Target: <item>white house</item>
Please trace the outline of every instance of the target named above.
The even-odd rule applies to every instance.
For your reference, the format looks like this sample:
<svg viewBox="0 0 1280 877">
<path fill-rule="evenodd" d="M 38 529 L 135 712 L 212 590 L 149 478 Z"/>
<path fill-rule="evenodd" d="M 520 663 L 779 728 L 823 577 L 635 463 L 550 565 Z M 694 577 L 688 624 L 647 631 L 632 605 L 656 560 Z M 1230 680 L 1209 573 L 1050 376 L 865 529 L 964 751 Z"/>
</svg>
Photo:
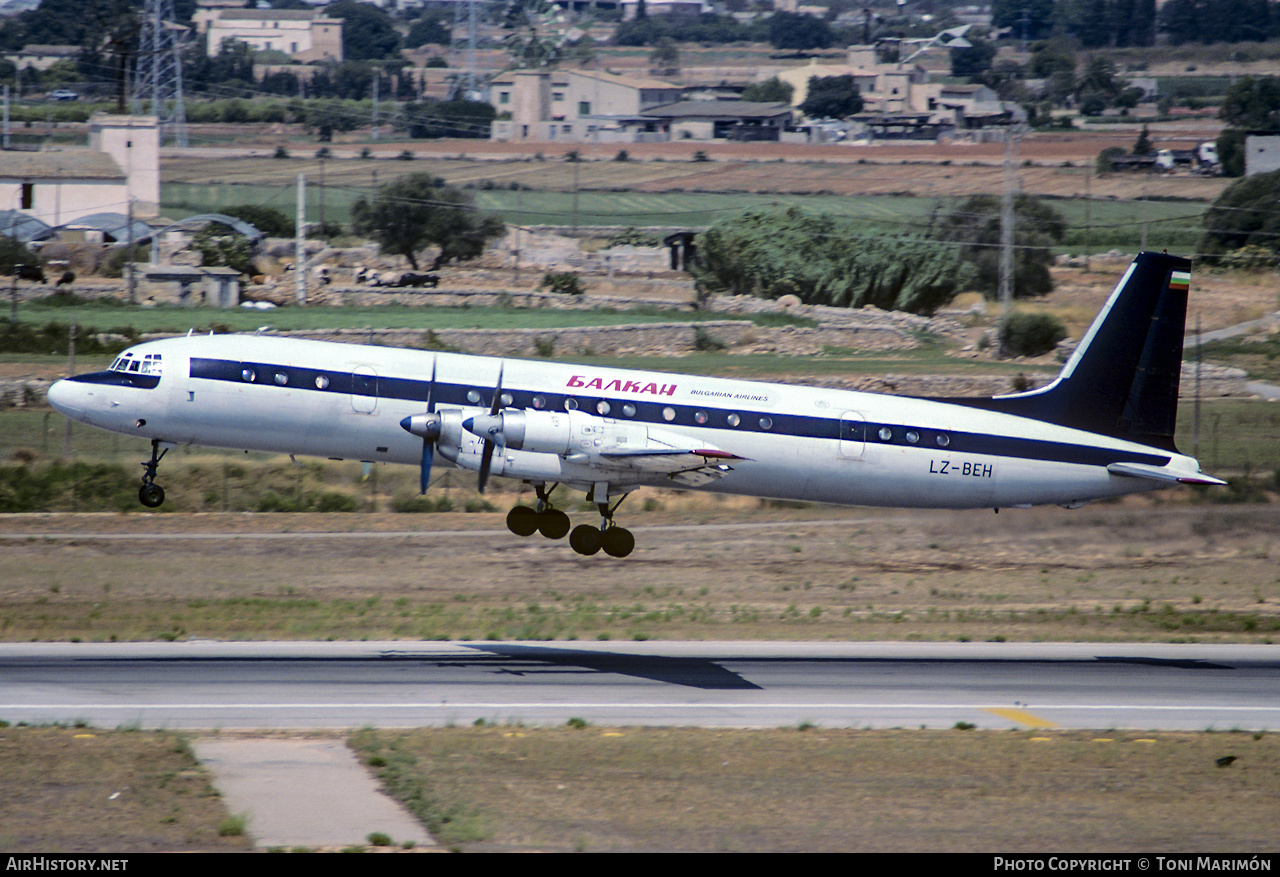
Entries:
<svg viewBox="0 0 1280 877">
<path fill-rule="evenodd" d="M 198 32 L 207 34 L 207 54 L 212 57 L 219 53 L 224 42 L 231 40 L 245 43 L 257 51 L 272 50 L 282 52 L 299 61 L 343 61 L 342 42 L 343 20 L 329 17 L 317 10 L 292 10 L 203 8 L 193 16 Z"/>
<path fill-rule="evenodd" d="M 90 121 L 92 148 L 64 148 L 36 152 L 0 151 L 0 209 L 20 211 L 55 227 L 99 213 L 127 214 L 129 202 L 133 200 L 135 217 L 158 216 L 159 194 L 159 140 L 157 119 L 153 116 L 111 116 L 98 113 Z"/>
</svg>

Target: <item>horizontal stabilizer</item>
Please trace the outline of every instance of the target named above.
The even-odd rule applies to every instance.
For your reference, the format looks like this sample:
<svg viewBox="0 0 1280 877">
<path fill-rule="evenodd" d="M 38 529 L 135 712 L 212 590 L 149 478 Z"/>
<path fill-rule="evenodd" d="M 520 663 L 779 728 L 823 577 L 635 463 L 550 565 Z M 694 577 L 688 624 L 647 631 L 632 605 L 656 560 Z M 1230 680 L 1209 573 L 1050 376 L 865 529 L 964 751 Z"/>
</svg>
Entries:
<svg viewBox="0 0 1280 877">
<path fill-rule="evenodd" d="M 1159 481 L 1192 485 L 1223 485 L 1227 482 L 1200 473 L 1190 474 L 1183 474 L 1159 466 L 1137 463 L 1112 463 L 1107 466 L 1108 471 L 1118 475 L 1143 478 Z"/>
</svg>

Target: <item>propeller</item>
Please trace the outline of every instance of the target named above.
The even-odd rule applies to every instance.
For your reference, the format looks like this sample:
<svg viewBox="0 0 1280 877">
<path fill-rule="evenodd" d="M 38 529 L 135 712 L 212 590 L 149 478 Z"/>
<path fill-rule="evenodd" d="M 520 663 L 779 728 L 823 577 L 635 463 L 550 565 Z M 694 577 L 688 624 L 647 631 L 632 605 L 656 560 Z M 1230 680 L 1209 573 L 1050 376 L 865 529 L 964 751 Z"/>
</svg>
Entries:
<svg viewBox="0 0 1280 877">
<path fill-rule="evenodd" d="M 483 495 L 490 472 L 492 458 L 496 443 L 492 437 L 483 437 L 484 447 L 478 478 L 478 492 Z M 489 413 L 491 417 L 496 416 L 501 407 L 503 366 L 501 363 L 493 395 Z"/>
<path fill-rule="evenodd" d="M 434 412 L 434 388 L 436 373 L 435 359 L 433 358 L 431 378 L 428 388 L 426 414 L 407 417 L 400 422 L 400 426 L 409 432 L 423 438 L 420 466 L 420 493 L 425 494 L 428 486 L 433 460 L 435 442 L 440 438 L 442 423 L 440 416 Z"/>
</svg>

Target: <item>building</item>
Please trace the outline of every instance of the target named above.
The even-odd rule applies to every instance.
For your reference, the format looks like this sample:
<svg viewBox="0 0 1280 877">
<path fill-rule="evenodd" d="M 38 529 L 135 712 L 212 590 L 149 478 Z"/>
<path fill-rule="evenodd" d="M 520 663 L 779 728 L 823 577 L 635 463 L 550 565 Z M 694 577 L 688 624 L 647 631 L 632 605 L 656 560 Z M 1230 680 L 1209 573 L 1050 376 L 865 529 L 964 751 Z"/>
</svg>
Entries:
<svg viewBox="0 0 1280 877">
<path fill-rule="evenodd" d="M 1274 172 L 1280 169 L 1280 135 L 1248 134 L 1245 138 L 1245 176 L 1252 176 L 1257 174 Z"/>
<path fill-rule="evenodd" d="M 97 114 L 90 119 L 90 148 L 52 149 L 38 152 L 0 151 L 0 209 L 18 211 L 55 228 L 101 213 L 127 214 L 131 200 L 135 217 L 157 216 L 159 207 L 159 127 L 155 116 L 116 116 Z"/>
<path fill-rule="evenodd" d="M 4 57 L 15 65 L 16 69 L 20 71 L 30 68 L 39 71 L 44 71 L 61 61 L 68 61 L 75 62 L 82 51 L 79 46 L 61 45 L 45 45 L 31 44 L 18 51 L 5 54 Z"/>
<path fill-rule="evenodd" d="M 207 55 L 217 56 L 226 40 L 243 42 L 256 51 L 279 51 L 298 61 L 330 61 L 339 62 L 343 61 L 342 42 L 343 20 L 328 17 L 316 10 L 291 10 L 200 8 L 193 17 L 198 32 L 207 36 Z"/>
<path fill-rule="evenodd" d="M 495 78 L 490 84 L 490 101 L 499 115 L 491 131 L 491 139 L 502 141 L 622 141 L 623 126 L 644 128 L 647 110 L 679 101 L 683 93 L 681 87 L 660 80 L 583 70 L 550 71 L 516 70 Z"/>
<path fill-rule="evenodd" d="M 686 101 L 654 108 L 642 115 L 656 121 L 669 140 L 683 140 L 778 141 L 782 132 L 793 122 L 794 114 L 790 106 L 783 103 L 766 103 L 735 101 Z"/>
<path fill-rule="evenodd" d="M 695 16 L 712 11 L 711 4 L 700 0 L 645 0 L 646 15 L 678 15 Z M 636 18 L 640 0 L 621 0 L 624 21 L 630 21 Z"/>
</svg>

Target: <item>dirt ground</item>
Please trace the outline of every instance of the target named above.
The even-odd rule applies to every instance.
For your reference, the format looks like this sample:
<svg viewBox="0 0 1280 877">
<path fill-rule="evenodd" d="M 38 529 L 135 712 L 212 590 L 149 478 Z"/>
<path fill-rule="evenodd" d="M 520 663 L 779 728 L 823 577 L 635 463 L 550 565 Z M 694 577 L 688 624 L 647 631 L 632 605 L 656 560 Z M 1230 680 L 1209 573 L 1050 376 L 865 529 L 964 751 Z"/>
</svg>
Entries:
<svg viewBox="0 0 1280 877">
<path fill-rule="evenodd" d="M 635 163 L 668 162 L 670 174 L 634 188 L 638 191 L 773 191 L 781 193 L 823 192 L 840 195 L 909 194 L 928 198 L 1001 192 L 1003 185 L 1004 143 L 945 142 L 810 145 L 769 143 L 711 143 L 690 141 L 642 144 L 506 143 L 481 140 L 398 141 L 371 144 L 350 134 L 345 144 L 340 135 L 330 147 L 334 157 L 327 165 L 329 175 L 358 171 L 364 182 L 372 169 L 382 168 L 381 179 L 391 175 L 385 163 L 407 150 L 420 159 L 443 159 L 473 162 L 525 160 L 540 155 L 552 162 L 575 150 L 588 162 L 608 162 L 619 172 L 635 173 Z M 1020 190 L 1037 195 L 1128 199 L 1167 198 L 1212 201 L 1230 183 L 1230 179 L 1189 174 L 1091 173 L 1096 157 L 1105 147 L 1131 149 L 1142 125 L 1134 123 L 1095 131 L 1033 132 L 1020 139 L 1016 155 Z M 163 170 L 166 180 L 246 179 L 243 162 L 255 156 L 269 161 L 258 173 L 290 173 L 320 167 L 317 161 L 280 162 L 269 157 L 280 144 L 299 157 L 315 152 L 315 142 L 298 126 L 261 126 L 248 130 L 231 126 L 206 126 L 201 133 L 236 137 L 236 147 L 201 147 L 164 153 Z M 1152 124 L 1151 134 L 1158 148 L 1190 149 L 1200 141 L 1216 138 L 1220 124 L 1211 119 Z M 421 171 L 421 166 L 396 164 L 395 173 Z M 689 164 L 694 152 L 703 151 L 711 161 Z M 624 147 L 632 162 L 620 164 L 613 160 Z M 221 161 L 239 161 L 240 169 L 220 169 Z M 363 161 L 355 158 L 367 148 L 373 158 Z"/>
<path fill-rule="evenodd" d="M 1164 501 L 1142 498 L 1070 511 L 1055 508 L 964 513 L 780 507 L 751 500 L 679 493 L 630 500 L 618 517 L 637 534 L 637 550 L 628 560 L 578 556 L 564 542 L 517 538 L 504 529 L 501 513 L 412 515 L 172 514 L 0 515 L 7 573 L 0 585 L 0 640 L 231 638 L 530 638 L 1064 640 L 1207 641 L 1268 642 L 1280 635 L 1280 581 L 1273 554 L 1280 507 L 1188 505 L 1186 492 L 1170 491 Z M 154 539 L 90 538 L 91 534 L 156 534 Z M 565 506 L 579 520 L 591 514 Z"/>
</svg>

